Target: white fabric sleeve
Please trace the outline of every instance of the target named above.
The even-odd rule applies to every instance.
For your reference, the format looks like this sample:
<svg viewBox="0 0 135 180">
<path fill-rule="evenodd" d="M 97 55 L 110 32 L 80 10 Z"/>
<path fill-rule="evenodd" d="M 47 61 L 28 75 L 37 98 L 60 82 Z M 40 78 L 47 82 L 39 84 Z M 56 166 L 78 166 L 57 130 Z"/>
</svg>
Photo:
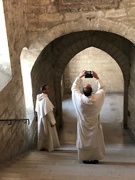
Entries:
<svg viewBox="0 0 135 180">
<path fill-rule="evenodd" d="M 77 77 L 73 83 L 72 88 L 71 86 L 71 91 L 74 92 L 76 92 L 81 93 L 80 88 L 82 85 L 82 79 L 79 77 Z"/>
<path fill-rule="evenodd" d="M 98 91 L 101 90 L 106 91 L 106 88 L 102 81 L 99 79 L 97 80 L 98 86 Z"/>
<path fill-rule="evenodd" d="M 49 122 L 52 124 L 50 125 L 55 125 L 56 124 L 56 120 L 55 120 L 53 112 L 49 112 L 46 116 L 48 118 L 46 119 L 50 121 Z"/>
</svg>

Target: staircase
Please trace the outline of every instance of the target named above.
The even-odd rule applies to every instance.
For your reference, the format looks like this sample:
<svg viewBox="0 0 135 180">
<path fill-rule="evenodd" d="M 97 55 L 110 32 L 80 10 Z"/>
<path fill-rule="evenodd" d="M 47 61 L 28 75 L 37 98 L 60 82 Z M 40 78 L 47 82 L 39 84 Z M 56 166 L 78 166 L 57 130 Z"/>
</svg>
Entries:
<svg viewBox="0 0 135 180">
<path fill-rule="evenodd" d="M 75 146 L 64 146 L 60 148 L 60 149 L 50 153 L 46 151 L 32 151 L 24 155 L 13 161 L 0 166 L 0 180 L 117 180 L 115 179 L 122 180 L 135 180 L 135 158 L 134 151 L 135 153 L 135 148 L 134 144 L 125 146 L 119 144 L 116 146 L 107 146 L 106 149 L 107 154 L 104 160 L 100 161 L 99 164 L 91 165 L 84 164 L 77 160 L 77 152 Z"/>
<path fill-rule="evenodd" d="M 74 121 L 74 118 L 70 118 L 69 116 L 73 110 L 69 109 L 70 113 L 64 112 L 64 127 L 61 136 L 60 141 L 62 146 L 55 151 L 50 153 L 46 151 L 32 151 L 19 157 L 19 158 L 7 163 L 0 166 L 0 180 L 135 180 L 135 145 L 133 140 L 130 136 L 128 130 L 123 129 L 122 123 L 117 117 L 120 113 L 115 111 L 115 112 L 109 114 L 109 119 L 103 119 L 104 121 L 102 122 L 103 126 L 106 148 L 106 157 L 101 161 L 97 164 L 93 164 L 89 165 L 83 163 L 77 160 L 77 150 L 75 146 L 76 134 L 76 121 Z M 71 103 L 67 100 L 65 109 L 71 108 L 73 107 L 68 104 Z M 107 117 L 104 113 L 102 116 Z M 102 112 L 106 113 L 106 110 Z M 66 141 L 66 145 L 62 145 L 65 143 Z"/>
</svg>

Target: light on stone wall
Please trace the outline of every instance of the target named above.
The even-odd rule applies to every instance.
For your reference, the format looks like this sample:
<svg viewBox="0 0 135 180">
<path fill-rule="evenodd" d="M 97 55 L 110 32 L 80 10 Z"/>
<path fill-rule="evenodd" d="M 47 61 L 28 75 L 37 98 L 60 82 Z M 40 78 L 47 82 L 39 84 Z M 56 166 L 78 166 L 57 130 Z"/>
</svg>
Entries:
<svg viewBox="0 0 135 180">
<path fill-rule="evenodd" d="M 97 73 L 106 85 L 107 94 L 108 93 L 112 93 L 110 92 L 117 93 L 115 92 L 123 93 L 124 87 L 124 83 L 123 76 L 122 72 L 120 68 L 116 62 L 110 55 L 103 51 L 99 49 L 94 47 L 89 47 L 91 48 L 86 48 L 86 49 L 80 52 L 73 57 L 65 69 L 64 75 L 64 79 L 63 79 L 65 87 L 64 92 L 67 93 L 71 92 L 71 86 L 74 80 L 79 74 L 82 70 L 93 70 L 97 72 Z M 97 88 L 97 84 L 96 84 L 94 79 L 83 78 L 84 85 L 85 84 L 89 83 L 92 85 L 94 92 Z"/>
<path fill-rule="evenodd" d="M 0 21 L 1 25 L 0 32 L 0 41 L 1 39 L 0 46 L 0 91 L 6 86 L 11 79 L 12 74 L 11 73 L 11 68 L 9 54 L 8 44 L 7 37 L 5 22 L 4 14 L 3 5 L 2 1 L 0 1 Z"/>
<path fill-rule="evenodd" d="M 35 52 L 28 50 L 25 46 L 22 51 L 20 59 L 21 63 L 22 77 L 23 81 L 24 93 L 25 100 L 26 114 L 26 118 L 30 119 L 31 120 L 35 119 L 34 118 L 34 107 L 33 103 L 32 90 L 31 75 L 31 71 L 34 64 L 40 52 L 38 51 Z M 30 121 L 31 124 L 32 121 Z"/>
</svg>

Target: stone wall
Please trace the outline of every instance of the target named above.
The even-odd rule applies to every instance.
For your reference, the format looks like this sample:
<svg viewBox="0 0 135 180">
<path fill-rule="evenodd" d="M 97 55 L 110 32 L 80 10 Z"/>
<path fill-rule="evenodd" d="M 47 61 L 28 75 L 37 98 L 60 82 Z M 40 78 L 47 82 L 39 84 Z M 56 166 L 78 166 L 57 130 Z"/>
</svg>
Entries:
<svg viewBox="0 0 135 180">
<path fill-rule="evenodd" d="M 106 53 L 96 48 L 87 48 L 79 53 L 73 58 L 71 60 L 67 66 L 64 72 L 63 82 L 64 86 L 64 93 L 71 93 L 71 88 L 72 84 L 75 79 L 79 74 L 82 70 L 94 70 L 99 76 L 102 80 L 106 86 L 106 89 L 107 93 L 123 93 L 124 89 L 124 84 L 123 75 L 120 68 L 113 58 Z M 89 83 L 92 85 L 93 89 L 94 92 L 97 88 L 95 81 L 95 79 L 91 79 L 83 78 L 83 83 L 85 84 Z"/>
<path fill-rule="evenodd" d="M 26 17 L 26 6 L 27 1 L 25 0 L 16 0 L 18 1 L 10 0 L 4 0 L 3 2 L 4 10 L 6 25 L 8 40 L 9 51 L 10 55 L 10 59 L 12 71 L 12 79 L 0 93 L 0 119 L 21 119 L 26 118 L 25 115 L 25 105 L 23 88 L 21 71 L 20 60 L 20 55 L 23 47 L 26 46 L 27 42 L 26 29 L 27 24 Z M 35 133 L 34 130 L 35 127 L 32 122 L 29 126 L 27 124 L 19 123 L 14 123 L 10 126 L 9 127 L 5 121 L 5 123 L 1 121 L 0 122 L 0 158 L 1 156 L 0 162 L 3 162 L 10 159 L 15 157 L 23 152 L 27 151 L 28 149 L 33 148 L 33 144 L 34 142 L 33 138 L 35 138 L 36 134 L 32 134 L 32 130 L 29 129 L 33 129 L 33 133 Z"/>
<path fill-rule="evenodd" d="M 130 78 L 131 76 L 130 80 L 129 93 L 128 97 L 129 95 L 129 99 L 128 104 L 129 104 L 128 109 L 128 126 L 134 137 L 134 141 L 135 139 L 135 79 L 134 81 L 135 73 L 135 47 L 134 47 L 132 52 L 131 54 L 133 62 L 132 60 L 131 65 L 131 67 Z"/>
<path fill-rule="evenodd" d="M 16 3 L 12 0 L 10 1 L 7 0 L 3 1 L 4 5 L 5 18 L 7 31 L 9 49 L 11 66 L 12 70 L 12 78 L 8 85 L 4 88 L 0 94 L 0 100 L 1 98 L 0 107 L 0 117 L 3 118 L 20 118 L 24 117 L 25 113 L 24 104 L 23 89 L 21 72 L 20 61 L 20 54 L 23 47 L 26 43 L 26 39 L 25 35 L 26 31 L 26 28 L 24 20 L 24 11 L 23 6 L 24 8 L 24 2 L 20 1 L 22 0 L 16 2 Z"/>
<path fill-rule="evenodd" d="M 28 123 L 28 121 L 11 121 L 11 122 L 7 120 L 7 122 L 0 122 L 0 143 L 1 141 L 0 148 L 0 163 L 3 163 L 10 160 L 13 160 L 18 156 L 25 153 L 30 149 L 34 149 L 36 144 L 35 139 L 34 133 L 37 134 L 36 131 L 36 128 L 34 122 L 29 128 Z M 33 134 L 34 129 L 35 131 Z M 9 124 L 10 123 L 12 124 Z"/>
<path fill-rule="evenodd" d="M 134 33 L 133 29 L 135 26 L 135 16 L 134 12 L 135 8 L 135 0 L 123 0 L 119 1 L 119 5 L 116 9 L 111 6 L 107 8 L 95 9 L 87 11 L 84 9 L 78 8 L 78 11 L 60 11 L 60 6 L 58 0 L 29 0 L 28 3 L 28 13 L 27 11 L 28 21 L 29 47 L 33 47 L 41 48 L 49 42 L 57 37 L 72 32 L 91 29 L 100 30 L 111 32 L 113 32 L 127 38 L 132 40 L 131 41 L 135 42 L 134 37 Z M 51 32 L 47 30 L 52 29 Z M 108 6 L 110 3 L 108 0 Z M 107 4 L 107 1 L 104 2 Z M 71 7 L 74 8 L 74 5 Z M 99 0 L 99 4 L 101 3 Z"/>
</svg>

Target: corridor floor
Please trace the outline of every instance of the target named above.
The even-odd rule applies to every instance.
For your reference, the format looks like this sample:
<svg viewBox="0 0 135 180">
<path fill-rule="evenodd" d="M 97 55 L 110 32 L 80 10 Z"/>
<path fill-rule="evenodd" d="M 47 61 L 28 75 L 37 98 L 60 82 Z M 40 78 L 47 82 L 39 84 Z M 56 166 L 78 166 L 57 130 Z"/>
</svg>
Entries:
<svg viewBox="0 0 135 180">
<path fill-rule="evenodd" d="M 131 143 L 132 145 L 132 140 L 130 135 L 131 135 L 128 131 L 128 130 L 123 129 L 123 95 L 121 94 L 107 94 L 105 100 L 103 107 L 100 114 L 100 118 L 102 123 L 104 133 L 104 137 L 106 145 L 113 145 L 120 144 L 122 145 Z M 75 110 L 72 103 L 71 99 L 71 95 L 66 95 L 63 100 L 62 108 L 63 110 L 63 116 L 64 126 L 61 137 L 61 143 L 63 144 L 67 143 L 68 144 L 75 144 L 76 138 L 76 115 Z"/>
<path fill-rule="evenodd" d="M 101 119 L 103 127 L 106 149 L 106 157 L 98 164 L 92 165 L 83 164 L 77 160 L 77 151 L 75 146 L 76 136 L 76 115 L 72 103 L 70 96 L 66 96 L 63 101 L 63 116 L 64 126 L 60 136 L 61 148 L 51 153 L 44 151 L 33 151 L 26 154 L 13 161 L 0 166 L 0 180 L 118 180 L 135 180 L 135 144 L 128 130 L 123 129 L 123 125 L 122 121 L 123 115 L 123 95 L 119 94 L 106 95 L 106 100 L 101 113 Z"/>
</svg>

